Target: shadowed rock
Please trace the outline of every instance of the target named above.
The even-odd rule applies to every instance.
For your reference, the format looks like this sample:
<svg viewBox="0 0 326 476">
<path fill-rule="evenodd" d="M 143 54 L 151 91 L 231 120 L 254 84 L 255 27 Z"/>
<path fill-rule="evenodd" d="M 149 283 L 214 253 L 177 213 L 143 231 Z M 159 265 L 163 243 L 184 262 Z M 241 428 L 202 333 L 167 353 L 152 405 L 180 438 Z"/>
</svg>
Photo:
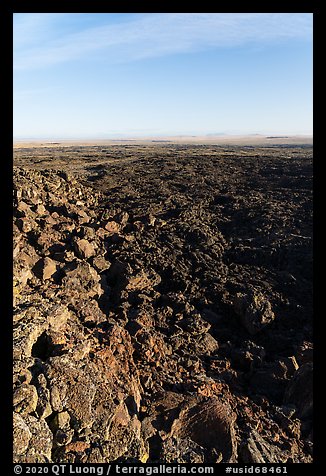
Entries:
<svg viewBox="0 0 326 476">
<path fill-rule="evenodd" d="M 201 402 L 187 409 L 181 411 L 179 416 L 174 422 L 171 429 L 171 437 L 175 437 L 179 439 L 190 439 L 202 448 L 214 449 L 217 454 L 222 453 L 221 462 L 235 462 L 237 458 L 237 446 L 234 427 L 235 420 L 235 416 L 227 405 L 220 402 L 215 398 L 211 398 L 205 402 Z"/>
<path fill-rule="evenodd" d="M 313 363 L 306 363 L 299 368 L 295 373 L 292 379 L 289 383 L 286 389 L 284 397 L 284 403 L 292 403 L 296 405 L 298 412 L 298 416 L 303 419 L 310 418 L 312 417 L 313 409 Z"/>
<path fill-rule="evenodd" d="M 234 299 L 234 309 L 236 313 L 240 318 L 242 324 L 248 332 L 252 335 L 257 333 L 276 318 L 275 316 L 270 303 L 262 294 L 252 292 L 248 294 L 238 293 Z"/>
</svg>

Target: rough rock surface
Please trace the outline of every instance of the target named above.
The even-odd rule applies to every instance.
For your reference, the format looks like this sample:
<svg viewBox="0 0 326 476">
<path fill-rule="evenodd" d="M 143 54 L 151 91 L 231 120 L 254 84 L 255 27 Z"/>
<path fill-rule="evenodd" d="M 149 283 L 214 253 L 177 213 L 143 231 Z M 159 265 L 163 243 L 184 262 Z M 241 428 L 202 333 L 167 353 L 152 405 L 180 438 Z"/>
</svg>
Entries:
<svg viewBox="0 0 326 476">
<path fill-rule="evenodd" d="M 14 462 L 181 462 L 204 463 L 227 462 L 312 462 L 312 444 L 311 149 L 302 147 L 282 148 L 230 148 L 174 145 L 130 146 L 102 149 L 97 147 L 17 150 L 14 171 L 14 342 L 13 358 Z"/>
<path fill-rule="evenodd" d="M 271 305 L 269 301 L 265 299 L 263 295 L 252 293 L 249 296 L 242 293 L 237 293 L 234 300 L 234 308 L 236 313 L 240 316 L 242 323 L 248 332 L 253 335 L 260 331 L 261 329 L 274 320 L 275 316 L 271 308 Z"/>
</svg>

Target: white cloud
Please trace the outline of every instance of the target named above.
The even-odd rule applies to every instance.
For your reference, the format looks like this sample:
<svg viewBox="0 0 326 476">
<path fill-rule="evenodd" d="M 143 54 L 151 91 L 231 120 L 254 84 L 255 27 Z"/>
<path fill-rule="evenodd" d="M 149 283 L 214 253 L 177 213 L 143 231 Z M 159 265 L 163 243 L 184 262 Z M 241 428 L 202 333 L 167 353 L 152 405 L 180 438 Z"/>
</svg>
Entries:
<svg viewBox="0 0 326 476">
<path fill-rule="evenodd" d="M 201 50 L 214 47 L 231 47 L 241 45 L 249 42 L 261 44 L 295 38 L 310 38 L 312 34 L 312 14 L 290 13 L 286 14 L 244 13 L 233 14 L 203 13 L 163 13 L 137 14 L 130 17 L 126 15 L 123 22 L 85 28 L 77 32 L 62 28 L 62 24 L 73 18 L 76 14 L 43 14 L 17 14 L 14 26 L 14 67 L 19 70 L 40 68 L 95 55 L 99 53 L 101 58 L 113 63 L 131 61 L 147 58 Z"/>
</svg>

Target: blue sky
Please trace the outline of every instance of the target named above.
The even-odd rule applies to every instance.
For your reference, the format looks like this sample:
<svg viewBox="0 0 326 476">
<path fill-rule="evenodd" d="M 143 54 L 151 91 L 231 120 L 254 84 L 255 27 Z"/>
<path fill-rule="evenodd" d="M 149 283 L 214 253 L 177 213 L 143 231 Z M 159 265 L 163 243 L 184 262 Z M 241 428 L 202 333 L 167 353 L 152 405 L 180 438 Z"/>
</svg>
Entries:
<svg viewBox="0 0 326 476">
<path fill-rule="evenodd" d="M 160 13 L 137 14 L 15 13 L 14 21 L 14 138 L 102 138 L 134 136 L 226 133 L 233 134 L 312 134 L 312 13 L 306 13 Z"/>
</svg>

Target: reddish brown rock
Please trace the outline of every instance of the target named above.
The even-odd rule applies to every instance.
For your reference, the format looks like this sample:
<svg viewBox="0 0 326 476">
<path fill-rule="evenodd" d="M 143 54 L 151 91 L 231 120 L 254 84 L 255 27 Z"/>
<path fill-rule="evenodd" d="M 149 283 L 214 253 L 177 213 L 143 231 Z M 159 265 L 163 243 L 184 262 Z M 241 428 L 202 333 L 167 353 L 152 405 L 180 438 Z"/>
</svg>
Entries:
<svg viewBox="0 0 326 476">
<path fill-rule="evenodd" d="M 36 222 L 31 218 L 26 218 L 18 218 L 16 223 L 17 223 L 18 228 L 24 233 L 28 233 L 33 230 L 37 228 Z"/>
<path fill-rule="evenodd" d="M 83 259 L 87 259 L 95 255 L 96 254 L 94 246 L 92 243 L 85 239 L 77 239 L 74 243 L 76 252 L 79 257 Z"/>
<path fill-rule="evenodd" d="M 56 261 L 55 263 L 51 258 L 47 257 L 45 258 L 44 259 L 42 265 L 42 279 L 45 280 L 50 279 L 56 271 L 57 269 Z"/>
<path fill-rule="evenodd" d="M 147 272 L 143 270 L 135 276 L 130 277 L 127 285 L 125 290 L 132 291 L 140 291 L 154 287 L 160 283 L 161 279 L 159 275 L 153 271 Z"/>
<path fill-rule="evenodd" d="M 23 418 L 18 414 L 14 414 L 14 421 L 13 432 L 14 436 L 13 447 L 13 463 L 47 463 L 52 461 L 51 458 L 53 436 L 45 420 L 39 420 L 32 415 L 28 415 Z"/>
<path fill-rule="evenodd" d="M 16 412 L 23 416 L 32 413 L 36 410 L 38 399 L 37 391 L 35 386 L 27 384 L 23 384 L 17 388 L 14 394 L 13 399 L 13 404 Z"/>
<path fill-rule="evenodd" d="M 105 226 L 105 230 L 109 232 L 111 234 L 119 233 L 121 229 L 121 225 L 118 223 L 114 221 L 108 221 Z"/>
<path fill-rule="evenodd" d="M 44 205 L 42 204 L 40 204 L 36 206 L 36 210 L 35 210 L 37 214 L 37 215 L 42 216 L 48 215 L 46 214 L 48 213 Z"/>
<path fill-rule="evenodd" d="M 179 416 L 174 422 L 171 429 L 171 437 L 175 437 L 183 439 L 188 438 L 201 446 L 205 448 L 213 449 L 218 453 L 222 453 L 222 462 L 235 462 L 237 459 L 237 445 L 234 426 L 235 420 L 235 416 L 229 406 L 220 402 L 217 398 L 211 398 L 204 402 L 198 403 L 188 409 L 182 410 Z"/>
</svg>

